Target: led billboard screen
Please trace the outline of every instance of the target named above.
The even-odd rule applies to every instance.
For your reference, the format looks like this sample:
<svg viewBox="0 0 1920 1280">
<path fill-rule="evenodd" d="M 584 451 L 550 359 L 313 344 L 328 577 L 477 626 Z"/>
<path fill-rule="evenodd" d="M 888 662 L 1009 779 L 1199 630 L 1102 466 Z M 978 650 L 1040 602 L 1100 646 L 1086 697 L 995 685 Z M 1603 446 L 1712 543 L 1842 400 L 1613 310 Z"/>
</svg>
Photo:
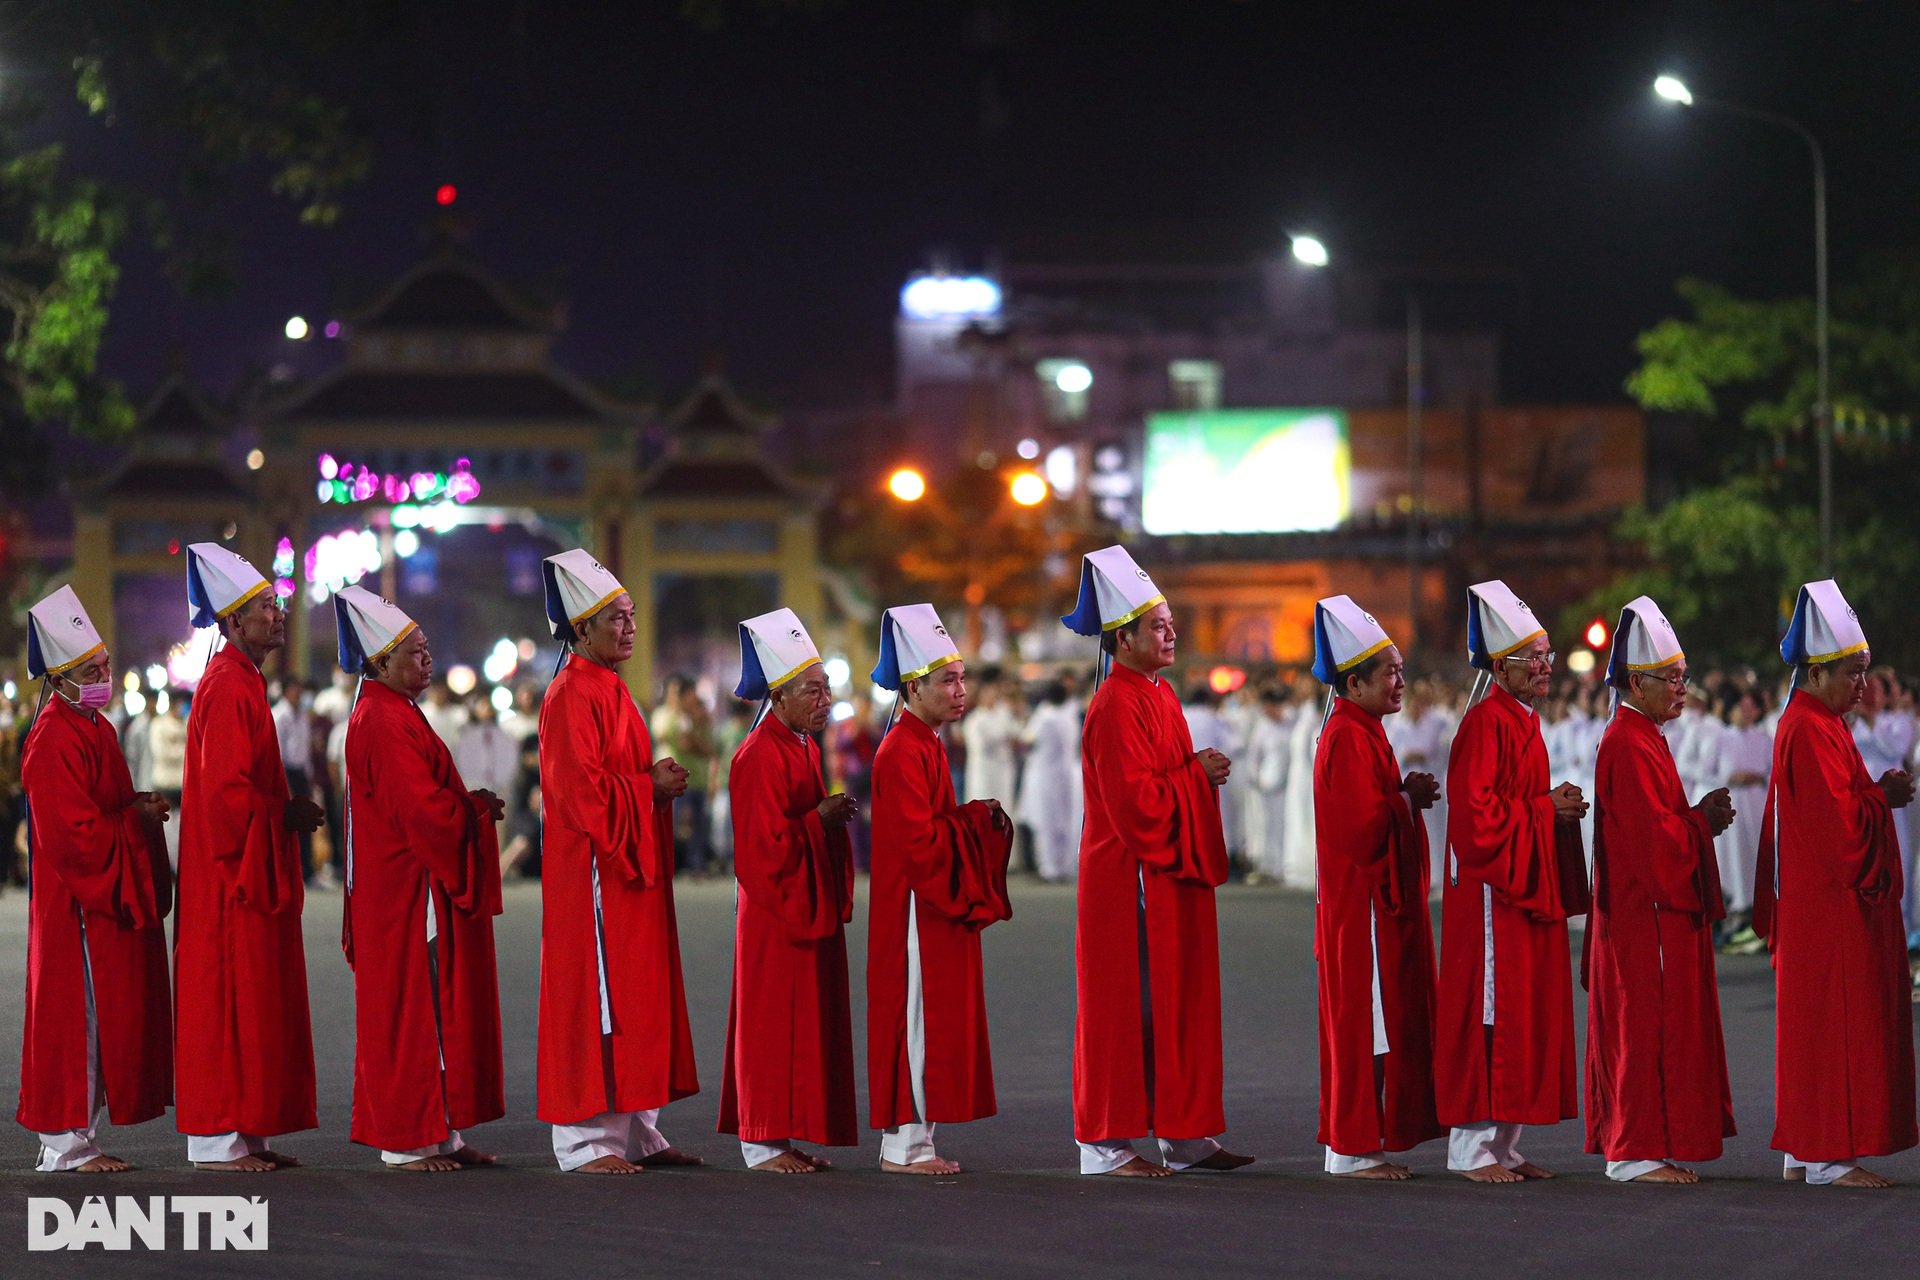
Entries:
<svg viewBox="0 0 1920 1280">
<path fill-rule="evenodd" d="M 1343 411 L 1326 408 L 1291 408 L 1158 413 L 1148 418 L 1143 473 L 1142 524 L 1150 534 L 1263 533 L 1331 530 L 1347 519 L 1351 508 L 1351 465 L 1347 417 Z"/>
</svg>

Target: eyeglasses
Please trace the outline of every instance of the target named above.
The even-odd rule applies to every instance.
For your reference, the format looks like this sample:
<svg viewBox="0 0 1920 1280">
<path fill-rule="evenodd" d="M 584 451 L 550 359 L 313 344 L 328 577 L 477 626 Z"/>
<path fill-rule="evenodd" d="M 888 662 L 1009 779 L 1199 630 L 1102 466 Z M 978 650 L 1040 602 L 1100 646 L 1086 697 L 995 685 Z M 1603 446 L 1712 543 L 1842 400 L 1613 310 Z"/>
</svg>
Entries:
<svg viewBox="0 0 1920 1280">
<path fill-rule="evenodd" d="M 1655 672 L 1648 671 L 1633 673 L 1646 678 L 1657 679 L 1665 683 L 1675 691 L 1684 691 L 1689 687 L 1691 680 L 1690 674 L 1684 673 L 1669 675 L 1660 675 Z"/>
<path fill-rule="evenodd" d="M 1525 663 L 1531 668 L 1551 669 L 1555 663 L 1558 655 L 1555 651 L 1550 650 L 1543 654 L 1529 653 L 1517 653 L 1508 655 L 1503 661 L 1518 663 Z"/>
</svg>

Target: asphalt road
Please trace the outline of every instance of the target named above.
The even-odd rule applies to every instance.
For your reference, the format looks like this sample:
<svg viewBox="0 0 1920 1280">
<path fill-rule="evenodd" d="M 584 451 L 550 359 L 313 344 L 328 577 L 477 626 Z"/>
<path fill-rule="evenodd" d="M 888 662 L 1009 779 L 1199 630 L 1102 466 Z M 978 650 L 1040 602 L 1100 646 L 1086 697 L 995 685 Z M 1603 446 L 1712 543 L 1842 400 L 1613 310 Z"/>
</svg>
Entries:
<svg viewBox="0 0 1920 1280">
<path fill-rule="evenodd" d="M 842 1167 L 822 1177 L 746 1176 L 735 1141 L 714 1131 L 730 969 L 731 884 L 688 883 L 679 890 L 684 960 L 704 1092 L 666 1109 L 662 1129 L 710 1167 L 617 1178 L 560 1175 L 552 1166 L 547 1129 L 533 1119 L 539 888 L 510 885 L 499 933 L 509 1117 L 468 1135 L 505 1167 L 425 1177 L 382 1171 L 374 1154 L 347 1142 L 352 1042 L 350 977 L 338 949 L 338 896 L 309 897 L 306 928 L 323 1128 L 275 1142 L 307 1167 L 245 1178 L 190 1171 L 169 1119 L 105 1135 L 105 1147 L 140 1166 L 112 1179 L 30 1173 L 36 1145 L 21 1129 L 0 1151 L 0 1276 L 207 1273 L 388 1277 L 414 1269 L 465 1275 L 843 1275 L 874 1268 L 947 1275 L 1459 1275 L 1913 1275 L 1920 1272 L 1920 1151 L 1875 1164 L 1907 1185 L 1877 1193 L 1783 1184 L 1778 1155 L 1770 1151 L 1772 987 L 1764 960 L 1723 960 L 1721 990 L 1740 1133 L 1700 1187 L 1610 1185 L 1575 1122 L 1528 1134 L 1526 1154 L 1564 1175 L 1553 1182 L 1484 1188 L 1445 1173 L 1443 1143 L 1414 1153 L 1415 1181 L 1367 1185 L 1326 1179 L 1314 1141 L 1317 1081 L 1310 899 L 1284 890 L 1233 886 L 1221 892 L 1229 1145 L 1260 1157 L 1244 1172 L 1142 1181 L 1079 1177 L 1070 1131 L 1072 891 L 1017 881 L 1015 918 L 985 935 L 1000 1116 L 942 1131 L 941 1150 L 970 1171 L 947 1179 L 888 1177 L 877 1171 L 877 1141 L 833 1153 Z M 174 1234 L 167 1253 L 27 1252 L 27 1196 L 235 1194 L 266 1195 L 272 1221 L 267 1255 L 185 1253 Z M 0 897 L 0 1097 L 15 1097 L 25 948 L 25 897 Z M 858 912 L 852 931 L 857 1035 L 864 935 Z"/>
</svg>

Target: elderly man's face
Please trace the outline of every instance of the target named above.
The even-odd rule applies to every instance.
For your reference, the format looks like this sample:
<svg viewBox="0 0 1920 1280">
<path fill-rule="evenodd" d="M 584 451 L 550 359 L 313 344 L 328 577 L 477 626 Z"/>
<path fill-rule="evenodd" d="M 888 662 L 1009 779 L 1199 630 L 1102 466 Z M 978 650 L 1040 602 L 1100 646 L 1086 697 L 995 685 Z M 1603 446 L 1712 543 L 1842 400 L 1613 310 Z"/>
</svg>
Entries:
<svg viewBox="0 0 1920 1280">
<path fill-rule="evenodd" d="M 1687 706 L 1688 667 L 1683 659 L 1658 670 L 1631 673 L 1628 680 L 1627 697 L 1633 706 L 1659 724 L 1676 719 Z"/>
<path fill-rule="evenodd" d="M 785 726 L 797 732 L 817 734 L 826 728 L 832 709 L 831 688 L 822 665 L 815 661 L 800 675 L 792 679 L 774 693 L 773 708 Z"/>
<path fill-rule="evenodd" d="M 262 591 L 227 618 L 229 639 L 247 648 L 265 651 L 276 650 L 284 645 L 286 636 L 286 616 L 278 596 L 269 588 Z"/>
<path fill-rule="evenodd" d="M 1529 704 L 1548 693 L 1551 684 L 1552 656 L 1548 639 L 1540 635 L 1516 652 L 1494 662 L 1494 678 L 1513 696 Z"/>
<path fill-rule="evenodd" d="M 381 683 L 411 700 L 418 699 L 432 683 L 433 663 L 424 630 L 416 626 L 382 661 L 383 673 L 379 677 Z"/>
<path fill-rule="evenodd" d="M 1864 650 L 1835 661 L 1810 668 L 1806 687 L 1810 693 L 1836 713 L 1844 714 L 1852 709 L 1861 701 L 1866 689 L 1871 661 L 1871 652 Z"/>
<path fill-rule="evenodd" d="M 630 595 L 623 592 L 596 614 L 582 622 L 578 628 L 581 637 L 574 643 L 577 650 L 594 661 L 609 667 L 617 666 L 629 659 L 633 652 L 636 629 L 634 604 Z"/>
</svg>

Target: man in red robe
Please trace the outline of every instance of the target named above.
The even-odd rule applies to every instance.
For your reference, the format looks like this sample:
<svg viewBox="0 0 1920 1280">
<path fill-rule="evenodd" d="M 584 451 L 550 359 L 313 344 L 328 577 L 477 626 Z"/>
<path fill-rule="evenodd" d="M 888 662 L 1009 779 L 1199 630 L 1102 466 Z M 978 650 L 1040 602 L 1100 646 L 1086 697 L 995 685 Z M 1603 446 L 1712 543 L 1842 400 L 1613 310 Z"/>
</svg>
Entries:
<svg viewBox="0 0 1920 1280">
<path fill-rule="evenodd" d="M 1877 781 L 1868 775 L 1843 715 L 1862 698 L 1872 656 L 1857 619 L 1832 579 L 1803 586 L 1781 654 L 1795 669 L 1795 689 L 1777 728 L 1757 873 L 1754 927 L 1768 943 L 1776 975 L 1776 1124 L 1771 1145 L 1785 1154 L 1785 1177 L 1814 1184 L 1878 1189 L 1893 1183 L 1861 1165 L 1861 1157 L 1894 1154 L 1917 1143 L 1912 1009 L 1901 907 L 1903 882 L 1893 813 L 1914 798 L 1914 780 L 1902 770 L 1888 769 Z"/>
<path fill-rule="evenodd" d="M 1586 1066 L 1587 1151 L 1606 1156 L 1609 1179 L 1666 1184 L 1695 1183 L 1699 1175 L 1677 1162 L 1718 1159 L 1724 1138 L 1735 1133 L 1719 1009 L 1712 925 L 1725 914 L 1713 840 L 1734 818 L 1730 794 L 1722 787 L 1690 806 L 1662 728 L 1686 708 L 1687 663 L 1672 627 L 1653 601 L 1643 596 L 1625 606 L 1615 631 L 1606 677 L 1620 699 L 1599 746 L 1596 771 L 1593 905 L 1585 940 L 1582 977 L 1589 994 Z"/>
<path fill-rule="evenodd" d="M 356 1030 L 351 1140 L 380 1150 L 383 1163 L 407 1171 L 446 1172 L 495 1160 L 466 1143 L 460 1131 L 504 1115 L 502 1051 L 492 918 L 501 910 L 496 824 L 505 807 L 491 792 L 466 790 L 449 751 L 415 703 L 431 683 L 433 664 L 425 635 L 400 609 L 361 587 L 350 586 L 335 594 L 341 666 L 362 676 L 344 742 L 346 842 L 342 943 L 354 980 Z"/>
<path fill-rule="evenodd" d="M 132 1167 L 96 1146 L 97 1119 L 103 1107 L 114 1125 L 134 1125 L 163 1114 L 172 1096 L 168 977 L 163 919 L 171 904 L 171 880 L 160 825 L 169 816 L 166 801 L 154 793 L 135 793 L 114 727 L 101 712 L 113 695 L 111 659 L 71 587 L 63 587 L 29 611 L 29 674 L 46 680 L 50 691 L 24 745 L 21 771 L 30 824 L 31 867 L 27 976 L 18 1121 L 39 1136 L 38 1171 L 120 1172 Z"/>
<path fill-rule="evenodd" d="M 735 960 L 718 1130 L 739 1136 L 746 1166 L 767 1173 L 810 1173 L 831 1167 L 829 1161 L 794 1148 L 796 1140 L 840 1147 L 858 1145 L 845 926 L 852 912 L 853 870 L 847 824 L 856 810 L 851 796 L 826 794 L 816 736 L 826 727 L 833 701 L 829 683 L 810 639 L 792 610 L 783 609 L 742 622 L 743 673 L 735 696 L 769 699 L 766 713 L 735 754 L 729 775 L 736 883 Z"/>
<path fill-rule="evenodd" d="M 1553 653 L 1532 611 L 1502 583 L 1495 580 L 1470 587 L 1469 646 L 1471 661 L 1489 673 L 1490 689 L 1462 718 L 1450 755 L 1447 782 L 1449 814 L 1435 1041 L 1436 1118 L 1450 1129 L 1449 1168 L 1475 1181 L 1506 1184 L 1553 1175 L 1518 1153 L 1521 1126 L 1555 1123 L 1578 1115 L 1568 919 L 1580 886 L 1565 885 L 1557 852 L 1557 825 L 1576 823 L 1587 807 L 1579 789 L 1568 782 L 1550 787 L 1547 755 L 1534 702 L 1550 688 Z"/>
<path fill-rule="evenodd" d="M 214 543 L 188 547 L 189 597 L 195 626 L 217 626 L 225 643 L 212 657 L 195 692 L 184 767 L 174 953 L 176 1128 L 188 1137 L 189 1159 L 199 1168 L 259 1172 L 299 1163 L 267 1146 L 267 1137 L 316 1127 L 315 1080 L 301 921 L 304 893 L 297 834 L 319 828 L 325 812 L 308 797 L 291 798 L 260 664 L 285 643 L 285 614 L 270 584 L 242 558 Z"/>
<path fill-rule="evenodd" d="M 950 1174 L 961 1172 L 959 1163 L 938 1156 L 934 1143 L 934 1126 L 988 1117 L 996 1113 L 979 933 L 992 923 L 1011 918 L 1006 879 L 1013 829 L 997 798 L 957 805 L 940 726 L 959 720 L 967 708 L 965 666 L 930 604 L 891 609 L 883 614 L 880 662 L 873 673 L 874 684 L 899 694 L 904 710 L 877 750 L 873 772 L 867 1016 L 871 1124 L 882 1131 L 881 1168 L 891 1173 Z"/>
<path fill-rule="evenodd" d="M 1318 1139 L 1327 1148 L 1325 1171 L 1336 1176 L 1395 1181 L 1410 1177 L 1409 1168 L 1387 1157 L 1445 1134 L 1436 1119 L 1433 1089 L 1434 952 L 1428 904 L 1429 869 L 1423 812 L 1437 799 L 1438 784 L 1429 773 L 1402 774 L 1381 720 L 1401 710 L 1405 686 L 1402 656 L 1375 620 L 1344 595 L 1316 605 L 1314 672 L 1336 695 L 1316 749 L 1313 778 L 1317 863 L 1315 951 L 1319 998 L 1320 1121 Z"/>
<path fill-rule="evenodd" d="M 580 549 L 545 561 L 548 618 L 570 649 L 541 706 L 539 740 L 544 813 L 542 953 L 538 1045 L 538 1116 L 553 1126 L 554 1156 L 563 1170 L 597 1174 L 633 1174 L 648 1166 L 698 1165 L 702 1161 L 672 1145 L 657 1127 L 660 1108 L 699 1090 L 684 993 L 673 894 L 673 800 L 685 791 L 688 773 L 668 756 L 655 761 L 647 728 L 617 670 L 632 654 L 636 631 L 634 602 L 611 574 Z"/>
<path fill-rule="evenodd" d="M 1161 1177 L 1183 1169 L 1230 1170 L 1253 1160 L 1223 1149 L 1214 1136 L 1224 1130 L 1219 962 L 1214 889 L 1226 880 L 1228 868 L 1217 789 L 1227 778 L 1231 762 L 1217 750 L 1195 752 L 1176 692 L 1157 674 L 1175 661 L 1176 630 L 1165 598 L 1121 546 L 1086 556 L 1078 605 L 1062 622 L 1079 634 L 1097 634 L 1113 668 L 1091 700 L 1083 730 L 1085 816 L 1077 897 L 1074 1123 L 1082 1174 Z M 1161 1162 L 1141 1158 L 1131 1142 L 1150 1133 L 1158 1139 Z"/>
</svg>

